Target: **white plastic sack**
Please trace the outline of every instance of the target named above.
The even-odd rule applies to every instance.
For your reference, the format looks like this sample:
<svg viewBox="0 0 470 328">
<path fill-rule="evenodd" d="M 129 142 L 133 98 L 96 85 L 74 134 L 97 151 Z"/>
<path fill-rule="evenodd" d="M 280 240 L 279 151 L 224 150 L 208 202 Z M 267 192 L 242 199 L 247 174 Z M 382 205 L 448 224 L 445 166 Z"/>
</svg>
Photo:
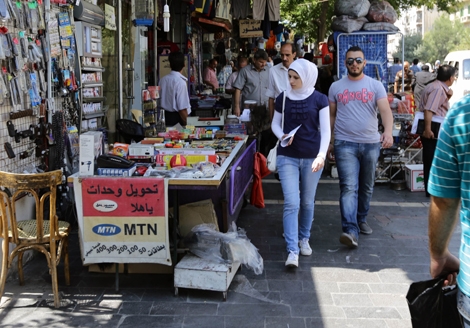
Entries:
<svg viewBox="0 0 470 328">
<path fill-rule="evenodd" d="M 271 149 L 269 153 L 266 161 L 268 170 L 274 173 L 277 173 L 277 146 L 279 144 L 276 144 L 276 146 Z"/>
<path fill-rule="evenodd" d="M 357 18 L 353 18 L 346 16 L 342 16 L 334 17 L 331 25 L 331 29 L 334 31 L 340 31 L 350 33 L 356 31 L 361 30 L 363 26 L 368 20 L 364 17 Z"/>
<path fill-rule="evenodd" d="M 357 18 L 358 17 L 364 17 L 368 14 L 370 6 L 370 2 L 367 0 L 336 0 L 335 5 L 335 15 L 339 16 L 343 15 Z"/>
<path fill-rule="evenodd" d="M 263 260 L 259 253 L 257 248 L 253 245 L 247 237 L 244 229 L 239 228 L 237 229 L 235 223 L 232 223 L 232 228 L 226 233 L 222 233 L 216 230 L 214 224 L 199 224 L 192 228 L 190 233 L 185 238 L 184 243 L 194 255 L 205 259 L 222 263 L 226 263 L 239 262 L 251 269 L 258 275 L 262 273 L 264 267 Z"/>
</svg>

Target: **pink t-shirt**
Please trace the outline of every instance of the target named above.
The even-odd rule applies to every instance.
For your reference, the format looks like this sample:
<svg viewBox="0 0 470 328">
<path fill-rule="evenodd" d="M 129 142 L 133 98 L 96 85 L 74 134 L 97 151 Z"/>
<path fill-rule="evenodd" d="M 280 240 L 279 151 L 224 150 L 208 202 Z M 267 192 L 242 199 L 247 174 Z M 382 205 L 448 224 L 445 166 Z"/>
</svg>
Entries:
<svg viewBox="0 0 470 328">
<path fill-rule="evenodd" d="M 212 69 L 208 67 L 204 70 L 203 81 L 208 81 L 212 83 L 216 89 L 219 88 L 218 80 L 217 79 L 215 70 Z"/>
</svg>

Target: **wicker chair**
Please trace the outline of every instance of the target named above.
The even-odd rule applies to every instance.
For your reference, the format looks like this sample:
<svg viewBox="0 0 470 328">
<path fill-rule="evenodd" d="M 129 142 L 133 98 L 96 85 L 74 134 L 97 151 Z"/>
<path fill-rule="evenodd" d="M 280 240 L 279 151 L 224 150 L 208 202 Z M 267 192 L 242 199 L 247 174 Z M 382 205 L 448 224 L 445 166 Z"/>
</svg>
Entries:
<svg viewBox="0 0 470 328">
<path fill-rule="evenodd" d="M 51 172 L 34 174 L 19 174 L 0 172 L 0 184 L 1 188 L 0 193 L 0 236 L 3 240 L 2 249 L 2 264 L 0 280 L 0 299 L 3 294 L 8 270 L 14 258 L 18 255 L 18 270 L 20 285 L 24 284 L 23 266 L 22 262 L 24 251 L 34 249 L 43 253 L 46 257 L 52 279 L 52 286 L 54 297 L 54 305 L 57 309 L 60 305 L 58 286 L 57 268 L 63 253 L 65 270 L 65 281 L 66 285 L 70 284 L 68 249 L 68 238 L 70 226 L 68 222 L 59 221 L 56 212 L 57 187 L 62 181 L 62 173 L 59 169 Z M 18 221 L 16 206 L 16 201 L 25 196 L 33 197 L 35 201 L 35 220 L 28 220 Z M 45 206 L 48 202 L 49 206 L 49 217 L 44 219 Z M 9 243 L 16 244 L 9 254 Z"/>
</svg>

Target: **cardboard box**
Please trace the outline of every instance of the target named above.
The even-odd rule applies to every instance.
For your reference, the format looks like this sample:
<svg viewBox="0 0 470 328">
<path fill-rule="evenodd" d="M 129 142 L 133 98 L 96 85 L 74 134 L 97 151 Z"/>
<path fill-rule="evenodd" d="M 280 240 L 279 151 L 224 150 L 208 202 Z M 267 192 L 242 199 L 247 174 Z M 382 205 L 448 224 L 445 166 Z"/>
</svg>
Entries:
<svg viewBox="0 0 470 328">
<path fill-rule="evenodd" d="M 128 156 L 154 156 L 155 152 L 153 144 L 142 144 L 134 143 L 129 145 L 128 152 Z"/>
<path fill-rule="evenodd" d="M 96 158 L 103 153 L 103 148 L 102 131 L 89 131 L 80 135 L 79 148 L 80 149 L 79 156 L 79 176 L 90 176 L 94 175 L 95 163 Z"/>
<path fill-rule="evenodd" d="M 425 191 L 424 182 L 423 164 L 417 164 L 415 165 L 405 165 L 405 174 L 407 187 L 413 192 L 416 191 Z"/>
<path fill-rule="evenodd" d="M 208 200 L 204 200 L 183 205 L 179 206 L 179 229 L 181 236 L 185 237 L 191 230 L 195 226 L 201 224 L 215 224 L 217 231 L 219 231 L 216 213 L 211 199 L 206 199 Z M 173 213 L 173 208 L 169 209 L 169 213 Z"/>
</svg>

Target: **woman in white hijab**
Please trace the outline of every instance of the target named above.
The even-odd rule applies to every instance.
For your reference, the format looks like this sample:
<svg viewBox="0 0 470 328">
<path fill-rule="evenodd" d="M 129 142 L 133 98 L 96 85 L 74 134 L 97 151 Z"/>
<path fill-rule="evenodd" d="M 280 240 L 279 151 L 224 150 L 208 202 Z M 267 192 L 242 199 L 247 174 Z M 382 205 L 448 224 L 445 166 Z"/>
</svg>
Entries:
<svg viewBox="0 0 470 328">
<path fill-rule="evenodd" d="M 318 76 L 318 70 L 315 64 L 303 59 L 298 59 L 291 64 L 288 71 L 290 88 L 276 98 L 275 112 L 272 123 L 272 131 L 280 141 L 277 151 L 277 166 L 284 196 L 283 224 L 288 256 L 285 265 L 289 267 L 298 267 L 299 254 L 306 256 L 311 255 L 312 251 L 309 244 L 310 232 L 314 216 L 314 202 L 317 185 L 322 173 L 330 139 L 329 105 L 327 96 L 315 90 L 314 86 Z M 289 132 L 299 127 L 294 136 L 289 138 Z"/>
</svg>

